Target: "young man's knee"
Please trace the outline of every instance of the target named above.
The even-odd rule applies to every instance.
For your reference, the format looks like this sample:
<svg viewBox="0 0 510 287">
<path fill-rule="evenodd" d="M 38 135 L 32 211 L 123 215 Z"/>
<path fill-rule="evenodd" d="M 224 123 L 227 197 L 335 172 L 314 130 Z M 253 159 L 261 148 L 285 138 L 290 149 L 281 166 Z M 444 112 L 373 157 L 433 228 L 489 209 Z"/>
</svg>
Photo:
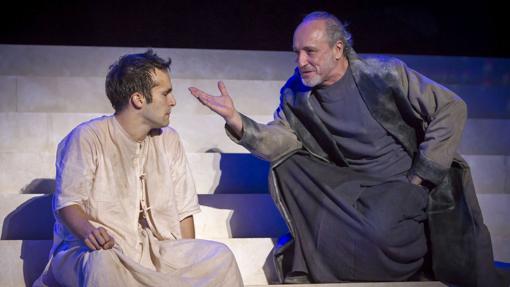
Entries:
<svg viewBox="0 0 510 287">
<path fill-rule="evenodd" d="M 87 259 L 86 259 L 84 268 L 86 273 L 93 276 L 97 276 L 99 274 L 106 272 L 116 265 L 118 260 L 112 249 L 108 250 L 102 250 L 92 251 L 87 254 Z"/>
<path fill-rule="evenodd" d="M 231 261 L 235 261 L 235 257 L 233 253 L 229 247 L 223 243 L 214 241 L 209 241 L 208 244 L 210 244 L 211 248 L 210 247 L 210 252 L 215 255 L 216 258 L 223 258 L 224 260 Z"/>
</svg>

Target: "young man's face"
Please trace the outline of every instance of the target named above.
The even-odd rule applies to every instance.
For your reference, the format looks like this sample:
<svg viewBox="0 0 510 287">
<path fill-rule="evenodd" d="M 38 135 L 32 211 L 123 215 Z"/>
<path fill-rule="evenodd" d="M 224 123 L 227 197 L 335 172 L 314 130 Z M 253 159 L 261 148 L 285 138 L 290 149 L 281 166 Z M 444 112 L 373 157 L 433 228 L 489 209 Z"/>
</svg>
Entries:
<svg viewBox="0 0 510 287">
<path fill-rule="evenodd" d="M 320 85 L 330 85 L 339 79 L 338 75 L 341 75 L 340 68 L 339 58 L 342 52 L 342 46 L 335 45 L 331 48 L 326 31 L 325 21 L 321 20 L 314 20 L 306 22 L 300 24 L 294 33 L 293 48 L 296 55 L 296 60 L 303 84 L 309 87 L 314 87 Z"/>
<path fill-rule="evenodd" d="M 173 95 L 172 83 L 168 71 L 156 69 L 154 74 L 152 75 L 155 86 L 151 90 L 152 100 L 151 104 L 147 102 L 143 112 L 143 116 L 146 122 L 153 128 L 159 128 L 168 126 L 171 109 L 176 105 L 176 101 Z"/>
</svg>

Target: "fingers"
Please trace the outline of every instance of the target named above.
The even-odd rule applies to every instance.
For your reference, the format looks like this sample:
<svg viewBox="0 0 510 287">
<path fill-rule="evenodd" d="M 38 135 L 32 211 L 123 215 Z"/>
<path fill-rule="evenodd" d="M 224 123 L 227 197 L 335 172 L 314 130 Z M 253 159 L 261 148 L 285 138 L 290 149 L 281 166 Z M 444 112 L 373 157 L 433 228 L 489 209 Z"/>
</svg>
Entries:
<svg viewBox="0 0 510 287">
<path fill-rule="evenodd" d="M 226 96 L 229 97 L 229 94 L 223 81 L 218 81 L 218 89 L 219 89 L 222 96 Z"/>
<path fill-rule="evenodd" d="M 97 241 L 94 237 L 92 233 L 84 239 L 85 244 L 92 250 L 97 250 L 101 249 L 101 247 Z"/>
<path fill-rule="evenodd" d="M 214 97 L 197 88 L 193 87 L 190 87 L 188 88 L 192 95 L 199 99 L 203 101 L 207 101 L 209 99 L 207 98 Z M 218 81 L 217 86 L 218 84 L 218 88 L 221 94 L 221 96 L 225 96 L 229 97 L 229 94 L 227 89 L 223 81 Z"/>
<path fill-rule="evenodd" d="M 110 249 L 114 246 L 115 242 L 114 238 L 107 232 L 107 230 L 101 227 L 101 234 L 102 236 L 105 241 L 103 245 L 102 246 L 103 249 Z"/>
<path fill-rule="evenodd" d="M 211 96 L 201 90 L 194 87 L 190 87 L 189 90 L 192 95 L 196 98 L 204 105 L 209 106 L 209 99 Z"/>
<path fill-rule="evenodd" d="M 192 94 L 194 96 L 204 105 L 225 119 L 230 118 L 235 111 L 234 107 L 233 102 L 229 95 L 225 85 L 222 81 L 218 81 L 218 88 L 222 94 L 219 96 L 212 96 L 194 87 L 190 87 L 189 90 Z"/>
<path fill-rule="evenodd" d="M 115 242 L 112 236 L 111 240 L 107 241 L 105 244 L 104 246 L 103 244 L 103 249 L 105 249 L 105 250 L 113 248 L 114 244 L 115 246 Z"/>
<path fill-rule="evenodd" d="M 115 242 L 113 238 L 109 234 L 106 229 L 102 227 L 98 227 L 93 230 L 92 231 L 84 240 L 85 244 L 92 250 L 106 249 L 110 249 L 114 246 Z"/>
<path fill-rule="evenodd" d="M 201 90 L 197 88 L 193 87 L 190 87 L 188 88 L 192 95 L 199 99 L 202 98 L 209 96 L 211 96 Z"/>
</svg>

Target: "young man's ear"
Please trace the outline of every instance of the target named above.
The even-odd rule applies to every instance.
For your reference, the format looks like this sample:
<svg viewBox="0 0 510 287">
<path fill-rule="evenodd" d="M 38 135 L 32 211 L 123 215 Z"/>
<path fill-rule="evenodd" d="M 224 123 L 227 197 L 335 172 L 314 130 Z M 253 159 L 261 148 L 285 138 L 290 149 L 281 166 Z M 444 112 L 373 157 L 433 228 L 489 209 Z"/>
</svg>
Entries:
<svg viewBox="0 0 510 287">
<path fill-rule="evenodd" d="M 138 92 L 136 92 L 132 94 L 130 100 L 131 100 L 131 104 L 137 109 L 141 109 L 146 100 L 144 96 L 140 93 Z"/>
</svg>

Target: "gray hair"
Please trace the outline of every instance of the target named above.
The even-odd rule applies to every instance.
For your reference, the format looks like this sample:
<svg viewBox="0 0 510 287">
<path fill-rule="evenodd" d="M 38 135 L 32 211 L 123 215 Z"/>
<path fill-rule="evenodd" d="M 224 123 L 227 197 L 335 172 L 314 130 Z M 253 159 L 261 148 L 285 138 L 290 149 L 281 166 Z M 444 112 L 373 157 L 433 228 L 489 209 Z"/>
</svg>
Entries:
<svg viewBox="0 0 510 287">
<path fill-rule="evenodd" d="M 324 11 L 316 11 L 310 13 L 304 17 L 301 23 L 317 20 L 324 20 L 326 23 L 326 31 L 328 38 L 330 46 L 335 45 L 337 41 L 341 41 L 344 45 L 344 55 L 348 53 L 352 48 L 352 37 L 350 33 L 346 30 L 346 26 L 334 15 Z"/>
</svg>

